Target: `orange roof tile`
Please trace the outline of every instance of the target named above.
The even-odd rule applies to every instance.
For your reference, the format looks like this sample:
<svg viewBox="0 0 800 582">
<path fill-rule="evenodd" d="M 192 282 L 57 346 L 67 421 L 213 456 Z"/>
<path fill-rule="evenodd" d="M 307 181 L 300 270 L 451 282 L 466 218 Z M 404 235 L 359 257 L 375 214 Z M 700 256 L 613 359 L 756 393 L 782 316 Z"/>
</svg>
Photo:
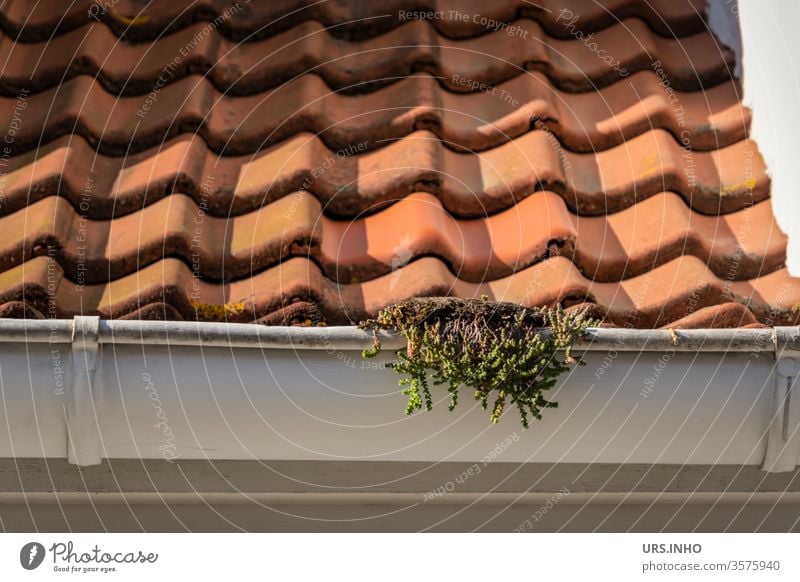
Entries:
<svg viewBox="0 0 800 582">
<path fill-rule="evenodd" d="M 227 0 L 158 3 L 39 0 L 32 9 L 24 0 L 9 0 L 0 11 L 0 119 L 6 119 L 0 161 L 0 317 L 63 317 L 90 312 L 113 318 L 168 318 L 280 323 L 308 320 L 348 324 L 392 303 L 422 295 L 488 296 L 529 305 L 591 305 L 609 324 L 632 327 L 717 327 L 791 324 L 799 321 L 800 283 L 784 270 L 786 239 L 772 217 L 769 176 L 756 144 L 747 137 L 751 117 L 732 72 L 733 55 L 707 28 L 704 0 L 543 0 L 537 4 L 515 0 L 394 0 L 378 3 L 290 0 L 241 5 Z"/>
</svg>

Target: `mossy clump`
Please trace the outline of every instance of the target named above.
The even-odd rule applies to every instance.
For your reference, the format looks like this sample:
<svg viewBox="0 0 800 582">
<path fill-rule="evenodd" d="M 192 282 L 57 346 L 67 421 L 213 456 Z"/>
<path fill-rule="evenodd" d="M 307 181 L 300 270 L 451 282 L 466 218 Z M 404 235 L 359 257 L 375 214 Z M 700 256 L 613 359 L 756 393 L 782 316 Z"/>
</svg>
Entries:
<svg viewBox="0 0 800 582">
<path fill-rule="evenodd" d="M 600 322 L 589 317 L 587 310 L 575 310 L 527 308 L 513 303 L 451 298 L 422 298 L 407 301 L 384 309 L 373 319 L 362 322 L 360 328 L 374 332 L 381 330 L 398 330 L 407 339 L 407 347 L 398 352 L 398 360 L 389 365 L 403 377 L 399 382 L 408 398 L 406 414 L 422 409 L 423 403 L 428 410 L 432 409 L 431 385 L 446 385 L 450 396 L 450 411 L 457 405 L 459 389 L 467 385 L 474 389 L 474 396 L 486 410 L 493 398 L 490 420 L 496 424 L 509 402 L 518 408 L 523 426 L 528 429 L 530 416 L 540 420 L 542 408 L 556 408 L 557 403 L 547 400 L 544 395 L 575 360 L 571 354 L 571 347 L 587 328 L 597 326 Z M 380 351 L 381 347 L 376 335 L 373 347 L 363 352 L 364 358 L 375 357 Z"/>
</svg>

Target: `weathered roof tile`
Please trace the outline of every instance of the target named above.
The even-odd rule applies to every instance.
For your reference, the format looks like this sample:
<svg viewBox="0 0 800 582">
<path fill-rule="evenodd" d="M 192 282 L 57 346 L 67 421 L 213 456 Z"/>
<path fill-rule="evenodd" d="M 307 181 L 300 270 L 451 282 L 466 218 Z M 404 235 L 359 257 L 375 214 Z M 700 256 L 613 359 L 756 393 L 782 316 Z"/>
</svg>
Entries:
<svg viewBox="0 0 800 582">
<path fill-rule="evenodd" d="M 756 144 L 747 138 L 751 115 L 731 74 L 733 56 L 706 28 L 703 0 L 542 0 L 537 6 L 517 1 L 392 0 L 380 3 L 286 1 L 241 5 L 223 0 L 142 4 L 133 0 L 103 4 L 11 1 L 0 10 L 0 54 L 0 118 L 7 120 L 1 168 L 0 317 L 63 317 L 92 312 L 106 317 L 223 320 L 269 324 L 314 321 L 345 323 L 359 320 L 392 303 L 423 295 L 487 296 L 529 305 L 592 306 L 609 324 L 631 327 L 720 327 L 791 324 L 798 321 L 800 283 L 784 270 L 786 239 L 772 217 L 769 176 Z"/>
</svg>

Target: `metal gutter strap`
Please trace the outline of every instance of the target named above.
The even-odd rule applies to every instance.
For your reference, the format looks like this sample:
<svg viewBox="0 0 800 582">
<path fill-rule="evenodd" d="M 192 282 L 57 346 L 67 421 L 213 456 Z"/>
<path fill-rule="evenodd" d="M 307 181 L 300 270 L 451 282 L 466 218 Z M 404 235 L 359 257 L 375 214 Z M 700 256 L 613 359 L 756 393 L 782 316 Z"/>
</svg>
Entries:
<svg viewBox="0 0 800 582">
<path fill-rule="evenodd" d="M 95 387 L 94 379 L 98 358 L 100 317 L 84 316 L 76 316 L 73 321 L 71 349 L 72 359 L 72 381 L 66 383 L 66 414 L 68 459 L 70 463 L 83 466 L 100 464 L 102 443 L 100 438 L 98 412 L 100 407 L 98 390 L 103 387 Z"/>
<path fill-rule="evenodd" d="M 797 380 L 800 373 L 800 330 L 796 328 L 776 328 L 775 343 L 776 364 L 774 370 L 775 379 L 770 407 L 770 423 L 767 435 L 767 444 L 762 469 L 769 472 L 781 472 L 792 471 L 796 468 L 800 454 L 800 394 L 797 394 Z"/>
</svg>

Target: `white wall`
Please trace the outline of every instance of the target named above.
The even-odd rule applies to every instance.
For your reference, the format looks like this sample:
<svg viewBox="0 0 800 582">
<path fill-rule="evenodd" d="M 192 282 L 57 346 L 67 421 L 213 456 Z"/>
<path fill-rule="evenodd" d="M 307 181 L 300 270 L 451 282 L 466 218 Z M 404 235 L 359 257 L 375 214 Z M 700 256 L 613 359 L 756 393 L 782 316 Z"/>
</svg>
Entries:
<svg viewBox="0 0 800 582">
<path fill-rule="evenodd" d="M 790 238 L 787 264 L 792 275 L 800 277 L 800 41 L 800 0 L 738 0 L 738 6 L 735 0 L 712 0 L 712 24 L 724 41 L 726 17 L 738 18 L 741 29 L 741 52 L 745 101 L 753 110 L 752 134 L 766 160 L 772 179 L 772 195 L 776 217 L 781 228 Z"/>
</svg>

